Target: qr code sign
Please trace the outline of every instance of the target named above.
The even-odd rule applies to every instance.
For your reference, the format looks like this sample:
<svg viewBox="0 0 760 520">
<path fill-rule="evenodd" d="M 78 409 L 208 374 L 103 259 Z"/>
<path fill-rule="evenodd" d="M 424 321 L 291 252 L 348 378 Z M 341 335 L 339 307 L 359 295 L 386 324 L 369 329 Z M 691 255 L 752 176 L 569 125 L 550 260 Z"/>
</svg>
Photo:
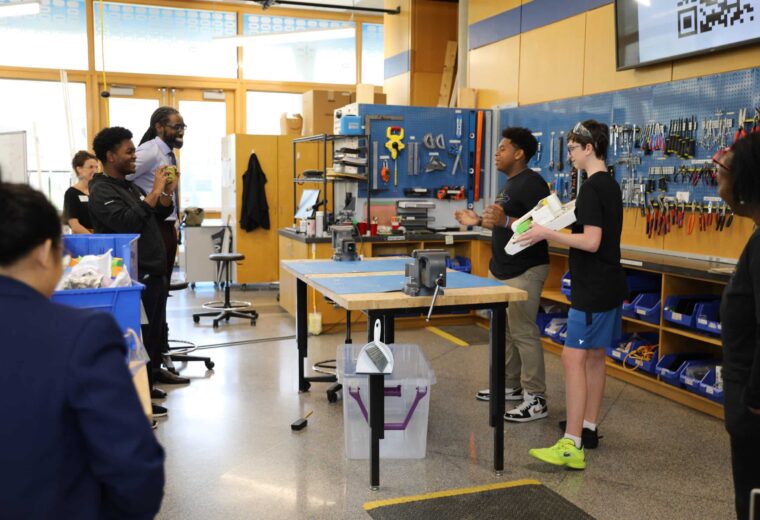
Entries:
<svg viewBox="0 0 760 520">
<path fill-rule="evenodd" d="M 678 11 L 678 32 L 679 38 L 689 37 L 723 28 L 727 29 L 739 24 L 748 23 L 754 21 L 754 7 L 748 2 L 724 0 L 682 0 L 677 3 Z"/>
</svg>

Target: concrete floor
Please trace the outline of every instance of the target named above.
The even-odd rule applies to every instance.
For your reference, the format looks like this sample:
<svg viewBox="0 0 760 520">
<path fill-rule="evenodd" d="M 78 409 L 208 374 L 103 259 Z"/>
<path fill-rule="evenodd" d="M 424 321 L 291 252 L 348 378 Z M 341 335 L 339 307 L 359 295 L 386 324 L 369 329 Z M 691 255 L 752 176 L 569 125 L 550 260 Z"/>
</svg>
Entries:
<svg viewBox="0 0 760 520">
<path fill-rule="evenodd" d="M 537 479 L 598 519 L 732 519 L 733 503 L 728 438 L 720 421 L 614 379 L 608 379 L 600 429 L 600 448 L 587 453 L 587 469 L 581 473 L 545 465 L 528 456 L 528 448 L 551 445 L 561 435 L 556 423 L 565 416 L 562 366 L 558 357 L 546 353 L 549 418 L 526 424 L 506 424 L 505 475 L 497 478 L 492 470 L 492 430 L 487 423 L 487 404 L 474 400 L 474 392 L 488 386 L 488 345 L 459 347 L 423 329 L 396 332 L 397 342 L 420 344 L 433 365 L 437 381 L 431 390 L 427 458 L 419 460 L 390 460 L 381 462 L 381 490 L 369 491 L 369 466 L 366 460 L 346 460 L 344 453 L 342 403 L 329 404 L 325 396 L 325 384 L 313 384 L 311 393 L 297 394 L 297 359 L 293 319 L 276 304 L 276 291 L 234 292 L 233 298 L 252 301 L 261 315 L 256 327 L 235 319 L 215 330 L 209 320 L 196 325 L 189 315 L 215 296 L 212 285 L 199 285 L 194 292 L 186 289 L 169 299 L 168 316 L 172 337 L 217 346 L 204 351 L 217 365 L 211 372 L 198 362 L 181 369 L 193 381 L 189 386 L 167 387 L 169 417 L 161 422 L 156 434 L 167 452 L 165 497 L 159 519 L 368 519 L 361 504 L 374 500 L 526 478 Z M 310 339 L 310 362 L 332 358 L 345 333 L 341 327 Z M 294 434 L 289 424 L 310 409 L 314 411 L 307 428 Z M 363 340 L 367 332 L 356 332 L 355 343 Z"/>
</svg>

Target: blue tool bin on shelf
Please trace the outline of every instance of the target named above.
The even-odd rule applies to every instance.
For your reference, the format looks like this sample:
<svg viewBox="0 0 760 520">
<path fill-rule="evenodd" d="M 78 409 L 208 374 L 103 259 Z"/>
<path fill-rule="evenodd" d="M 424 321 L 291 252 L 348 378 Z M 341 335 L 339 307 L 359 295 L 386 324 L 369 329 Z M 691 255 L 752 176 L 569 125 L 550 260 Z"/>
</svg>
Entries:
<svg viewBox="0 0 760 520">
<path fill-rule="evenodd" d="M 660 320 L 661 300 L 660 293 L 641 293 L 636 298 L 633 303 L 635 314 L 635 318 L 639 320 L 654 324 L 659 324 Z"/>
<path fill-rule="evenodd" d="M 90 255 L 97 255 L 105 253 L 110 249 L 113 257 L 123 258 L 124 265 L 131 278 L 135 280 L 138 278 L 137 259 L 137 248 L 138 234 L 78 234 L 76 235 L 63 235 L 64 250 L 74 257 Z"/>
<path fill-rule="evenodd" d="M 54 292 L 51 299 L 54 302 L 73 307 L 107 312 L 113 315 L 122 330 L 133 329 L 139 336 L 141 320 L 141 291 L 145 288 L 142 284 L 133 281 L 131 287 L 102 288 L 92 289 L 63 290 Z"/>
<path fill-rule="evenodd" d="M 570 272 L 568 271 L 562 276 L 561 283 L 560 292 L 564 295 L 569 299 L 571 295 L 571 281 Z"/>
<path fill-rule="evenodd" d="M 548 337 L 549 335 L 545 330 L 547 326 L 552 320 L 556 318 L 561 319 L 567 319 L 567 312 L 553 312 L 549 313 L 543 312 L 538 312 L 536 318 L 536 323 L 538 327 L 539 331 L 542 336 Z"/>
<path fill-rule="evenodd" d="M 701 392 L 700 384 L 706 375 L 718 364 L 718 360 L 692 360 L 685 363 L 680 374 L 679 379 L 682 386 L 688 390 L 698 394 Z M 701 373 L 695 374 L 690 371 L 695 369 L 699 369 Z"/>
<path fill-rule="evenodd" d="M 716 385 L 717 371 L 720 367 L 716 366 L 709 371 L 699 383 L 698 393 L 713 401 L 723 404 L 724 400 L 724 391 L 722 381 Z"/>
<path fill-rule="evenodd" d="M 453 258 L 449 257 L 446 258 L 446 267 L 460 272 L 471 273 L 471 262 L 469 258 L 457 255 Z"/>
<path fill-rule="evenodd" d="M 663 316 L 664 320 L 689 328 L 696 329 L 697 311 L 697 307 L 702 304 L 709 303 L 715 303 L 720 304 L 715 295 L 695 295 L 693 296 L 669 296 L 666 298 Z M 679 310 L 679 308 L 684 308 L 684 306 L 690 307 L 690 311 Z"/>
<path fill-rule="evenodd" d="M 607 355 L 614 360 L 622 362 L 629 352 L 634 350 L 642 345 L 650 344 L 657 344 L 658 340 L 658 334 L 649 332 L 637 332 L 623 335 L 622 337 L 613 341 L 611 345 L 606 348 Z"/>
<path fill-rule="evenodd" d="M 695 308 L 696 319 L 695 328 L 699 331 L 717 335 L 721 335 L 721 323 L 719 314 L 720 310 L 720 301 L 714 301 L 698 304 Z"/>
</svg>

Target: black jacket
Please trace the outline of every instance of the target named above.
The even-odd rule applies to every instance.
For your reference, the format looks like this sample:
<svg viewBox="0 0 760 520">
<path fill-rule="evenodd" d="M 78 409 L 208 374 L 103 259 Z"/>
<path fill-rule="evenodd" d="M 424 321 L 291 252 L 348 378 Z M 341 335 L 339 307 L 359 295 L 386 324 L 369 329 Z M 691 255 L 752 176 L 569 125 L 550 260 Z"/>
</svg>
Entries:
<svg viewBox="0 0 760 520">
<path fill-rule="evenodd" d="M 247 170 L 243 176 L 243 192 L 240 222 L 241 228 L 247 231 L 252 231 L 260 227 L 266 229 L 270 229 L 269 210 L 265 190 L 265 185 L 267 182 L 266 176 L 262 169 L 257 157 L 255 153 L 250 156 Z"/>
<path fill-rule="evenodd" d="M 159 203 L 153 208 L 144 202 L 145 192 L 132 182 L 112 178 L 105 175 L 98 175 L 93 178 L 89 185 L 90 192 L 89 209 L 95 233 L 138 233 L 138 269 L 140 278 L 147 274 L 166 275 L 166 250 L 159 226 L 172 212 L 173 206 L 164 206 Z"/>
</svg>

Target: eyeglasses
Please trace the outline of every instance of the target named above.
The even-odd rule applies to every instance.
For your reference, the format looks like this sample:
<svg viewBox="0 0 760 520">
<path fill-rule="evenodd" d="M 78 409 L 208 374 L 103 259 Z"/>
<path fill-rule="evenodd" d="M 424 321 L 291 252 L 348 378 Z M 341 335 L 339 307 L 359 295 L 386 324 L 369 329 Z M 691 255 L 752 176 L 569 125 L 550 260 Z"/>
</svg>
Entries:
<svg viewBox="0 0 760 520">
<path fill-rule="evenodd" d="M 725 164 L 723 158 L 728 152 L 733 151 L 731 147 L 720 148 L 712 157 L 712 162 L 723 168 L 730 173 L 731 168 Z"/>
<path fill-rule="evenodd" d="M 170 128 L 176 131 L 181 131 L 187 129 L 187 125 L 185 124 L 176 124 L 172 125 L 166 124 L 165 127 Z"/>
<path fill-rule="evenodd" d="M 568 143 L 567 148 L 568 153 L 572 153 L 575 149 L 579 149 L 584 147 L 583 146 L 579 144 L 569 144 Z"/>
</svg>

